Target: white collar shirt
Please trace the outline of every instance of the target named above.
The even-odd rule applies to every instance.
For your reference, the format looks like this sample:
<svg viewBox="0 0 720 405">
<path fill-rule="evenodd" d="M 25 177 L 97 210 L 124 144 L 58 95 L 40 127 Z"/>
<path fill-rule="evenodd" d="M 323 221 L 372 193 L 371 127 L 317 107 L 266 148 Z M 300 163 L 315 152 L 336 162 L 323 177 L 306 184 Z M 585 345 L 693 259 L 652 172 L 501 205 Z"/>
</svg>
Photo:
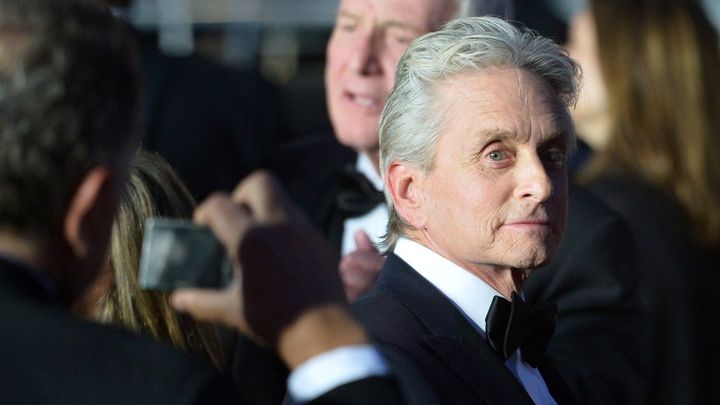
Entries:
<svg viewBox="0 0 720 405">
<path fill-rule="evenodd" d="M 397 242 L 393 252 L 444 294 L 461 312 L 473 325 L 484 338 L 486 326 L 485 320 L 494 296 L 503 296 L 499 292 L 480 279 L 449 260 L 420 244 L 406 238 L 400 238 Z M 540 372 L 523 361 L 519 350 L 505 361 L 506 366 L 524 387 L 533 401 L 538 404 L 556 405 Z"/>
</svg>

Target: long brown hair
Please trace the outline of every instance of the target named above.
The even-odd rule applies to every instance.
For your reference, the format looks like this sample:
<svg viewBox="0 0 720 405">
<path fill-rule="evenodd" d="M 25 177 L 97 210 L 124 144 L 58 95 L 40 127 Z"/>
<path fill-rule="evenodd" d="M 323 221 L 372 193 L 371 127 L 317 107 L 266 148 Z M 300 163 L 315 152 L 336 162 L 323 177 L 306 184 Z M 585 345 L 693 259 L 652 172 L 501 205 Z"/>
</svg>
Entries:
<svg viewBox="0 0 720 405">
<path fill-rule="evenodd" d="M 717 72 L 720 56 L 717 34 L 695 1 L 671 0 L 595 0 L 591 2 L 595 20 L 602 72 L 607 87 L 611 128 L 607 147 L 598 152 L 585 174 L 585 180 L 591 180 L 604 173 L 611 173 L 616 170 L 632 174 L 663 191 L 683 210 L 698 241 L 709 247 L 720 246 L 720 132 L 720 77 Z"/>
<path fill-rule="evenodd" d="M 102 322 L 116 325 L 169 342 L 181 349 L 199 354 L 221 369 L 226 361 L 217 331 L 213 326 L 196 322 L 188 317 L 177 314 L 169 305 L 169 294 L 164 292 L 140 290 L 138 283 L 138 274 L 144 222 L 150 216 L 190 218 L 196 205 L 188 191 L 164 159 L 157 155 L 141 151 L 133 163 L 112 230 L 109 258 L 109 289 L 101 296 L 95 317 Z"/>
</svg>

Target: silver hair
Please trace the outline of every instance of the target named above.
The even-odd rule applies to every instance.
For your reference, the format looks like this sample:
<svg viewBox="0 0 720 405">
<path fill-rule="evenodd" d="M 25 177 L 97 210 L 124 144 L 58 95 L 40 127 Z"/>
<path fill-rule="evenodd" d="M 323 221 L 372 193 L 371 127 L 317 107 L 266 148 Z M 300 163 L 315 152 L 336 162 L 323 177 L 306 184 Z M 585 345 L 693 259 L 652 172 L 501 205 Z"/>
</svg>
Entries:
<svg viewBox="0 0 720 405">
<path fill-rule="evenodd" d="M 577 96 L 580 73 L 579 67 L 558 44 L 527 29 L 516 27 L 501 19 L 493 17 L 466 17 L 449 22 L 441 30 L 421 36 L 412 43 L 398 63 L 395 85 L 382 114 L 379 131 L 380 145 L 380 168 L 383 176 L 392 162 L 402 161 L 427 173 L 432 169 L 436 148 L 444 115 L 438 112 L 433 93 L 437 85 L 451 77 L 462 73 L 482 71 L 494 67 L 513 67 L 529 71 L 546 80 L 566 106 L 574 105 Z M 382 244 L 385 251 L 391 250 L 400 236 L 412 227 L 400 217 L 395 209 L 387 186 L 385 192 L 389 210 L 389 223 Z"/>
</svg>

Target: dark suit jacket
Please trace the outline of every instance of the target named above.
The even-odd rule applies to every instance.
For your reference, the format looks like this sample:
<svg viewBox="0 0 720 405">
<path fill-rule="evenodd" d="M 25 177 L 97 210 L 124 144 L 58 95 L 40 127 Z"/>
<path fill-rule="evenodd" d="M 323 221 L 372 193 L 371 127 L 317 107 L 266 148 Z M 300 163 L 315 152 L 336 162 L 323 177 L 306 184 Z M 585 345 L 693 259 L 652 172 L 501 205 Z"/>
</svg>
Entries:
<svg viewBox="0 0 720 405">
<path fill-rule="evenodd" d="M 668 196 L 659 190 L 629 176 L 600 178 L 591 184 L 592 191 L 627 220 L 637 241 L 641 277 L 640 292 L 644 303 L 648 308 L 650 324 L 650 339 L 643 344 L 651 350 L 651 360 L 648 404 L 720 404 L 720 391 L 717 386 L 720 376 L 720 328 L 717 321 L 720 308 L 718 297 L 720 290 L 720 263 L 717 246 L 714 250 L 701 246 L 679 207 L 673 204 Z"/>
<path fill-rule="evenodd" d="M 164 344 L 114 328 L 85 321 L 70 314 L 20 265 L 0 259 L 0 374 L 0 401 L 4 404 L 239 404 L 244 402 L 231 383 L 198 361 Z M 368 403 L 395 404 L 400 402 L 400 395 L 393 378 L 368 378 L 341 386 L 314 401 L 313 404 L 351 404 Z M 361 398 L 367 402 L 356 402 Z"/>
<path fill-rule="evenodd" d="M 351 149 L 341 145 L 331 136 L 319 136 L 291 143 L 283 147 L 266 162 L 265 167 L 278 178 L 285 188 L 293 202 L 306 212 L 314 222 L 324 233 L 339 254 L 341 248 L 344 218 L 339 214 L 335 200 L 338 188 L 338 174 L 343 167 L 355 164 L 359 155 Z"/>
<path fill-rule="evenodd" d="M 397 256 L 390 254 L 375 288 L 354 304 L 356 313 L 388 358 L 410 403 L 422 404 L 532 404 L 530 397 L 499 356 L 444 295 Z M 574 403 L 571 395 L 558 375 L 549 367 L 541 367 L 541 372 L 554 398 L 559 404 Z"/>
<path fill-rule="evenodd" d="M 165 345 L 116 329 L 82 320 L 68 313 L 28 272 L 13 264 L 0 259 L 0 388 L 0 403 L 55 404 L 181 404 L 234 401 L 237 397 L 227 383 L 205 366 Z"/>
<path fill-rule="evenodd" d="M 523 289 L 527 301 L 532 303 L 557 302 L 559 307 L 559 318 L 557 328 L 547 352 L 554 365 L 583 404 L 636 404 L 642 401 L 646 391 L 648 369 L 647 334 L 647 318 L 640 304 L 638 289 L 640 274 L 638 269 L 635 245 L 629 226 L 620 216 L 583 188 L 570 186 L 568 217 L 564 239 L 550 264 L 532 272 Z"/>
</svg>

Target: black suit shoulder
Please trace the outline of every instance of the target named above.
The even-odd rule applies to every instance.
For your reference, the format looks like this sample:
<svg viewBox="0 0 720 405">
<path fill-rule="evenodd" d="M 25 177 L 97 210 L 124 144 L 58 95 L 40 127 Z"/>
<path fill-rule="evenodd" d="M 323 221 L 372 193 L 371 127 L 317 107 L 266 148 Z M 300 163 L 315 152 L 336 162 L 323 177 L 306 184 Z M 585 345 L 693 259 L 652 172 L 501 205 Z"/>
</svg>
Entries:
<svg viewBox="0 0 720 405">
<path fill-rule="evenodd" d="M 231 400 L 236 397 L 230 385 L 200 361 L 178 352 L 171 347 L 118 329 L 85 321 L 67 312 L 23 270 L 0 262 L 0 322 L 3 326 L 0 336 L 0 388 L 3 403 L 48 403 L 89 404 L 94 403 L 119 404 L 136 403 L 161 404 L 165 403 L 188 404 L 209 400 Z"/>
</svg>

